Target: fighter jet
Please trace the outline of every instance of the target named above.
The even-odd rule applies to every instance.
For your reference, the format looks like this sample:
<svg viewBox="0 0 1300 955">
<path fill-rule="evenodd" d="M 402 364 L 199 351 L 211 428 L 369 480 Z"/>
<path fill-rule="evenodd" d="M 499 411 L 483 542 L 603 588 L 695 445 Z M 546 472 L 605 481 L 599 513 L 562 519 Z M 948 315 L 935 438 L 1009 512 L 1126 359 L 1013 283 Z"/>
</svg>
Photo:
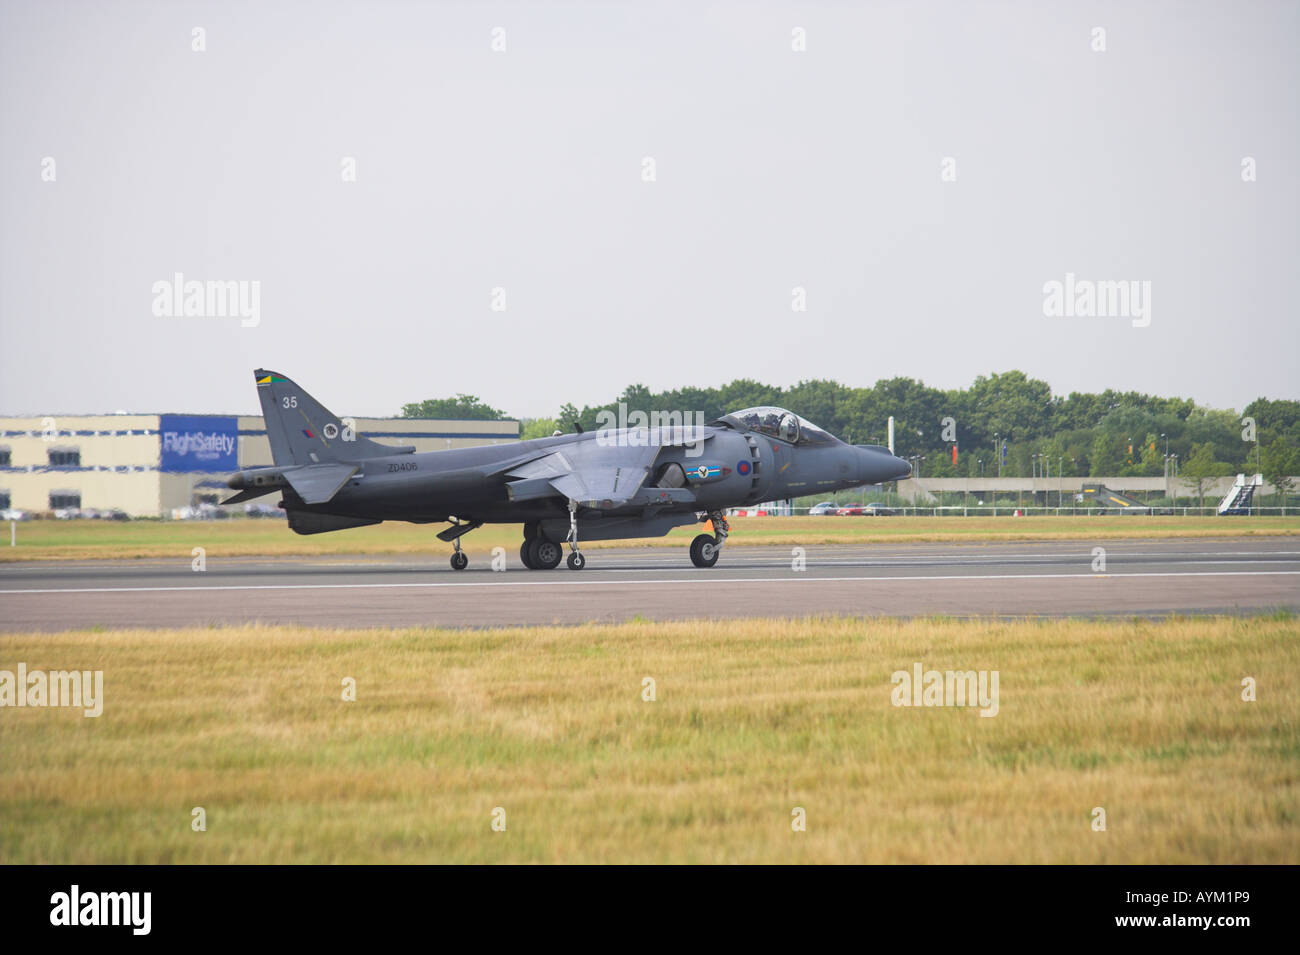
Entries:
<svg viewBox="0 0 1300 955">
<path fill-rule="evenodd" d="M 586 564 L 581 542 L 658 537 L 679 526 L 710 521 L 713 533 L 700 533 L 690 544 L 690 558 L 697 568 L 716 565 L 730 530 L 725 514 L 728 508 L 907 478 L 911 465 L 879 446 L 846 444 L 800 416 L 776 407 L 757 407 L 729 413 L 705 426 L 624 427 L 563 434 L 508 444 L 416 453 L 414 447 L 385 445 L 360 435 L 285 375 L 260 368 L 254 373 L 275 466 L 238 471 L 226 483 L 239 492 L 221 503 L 233 504 L 278 491 L 292 531 L 311 534 L 380 523 L 387 520 L 451 524 L 436 536 L 454 545 L 451 567 L 464 571 L 469 561 L 461 546 L 461 536 L 487 523 L 523 524 L 520 560 L 530 570 L 554 569 L 568 546 L 567 567 L 580 571 Z"/>
</svg>

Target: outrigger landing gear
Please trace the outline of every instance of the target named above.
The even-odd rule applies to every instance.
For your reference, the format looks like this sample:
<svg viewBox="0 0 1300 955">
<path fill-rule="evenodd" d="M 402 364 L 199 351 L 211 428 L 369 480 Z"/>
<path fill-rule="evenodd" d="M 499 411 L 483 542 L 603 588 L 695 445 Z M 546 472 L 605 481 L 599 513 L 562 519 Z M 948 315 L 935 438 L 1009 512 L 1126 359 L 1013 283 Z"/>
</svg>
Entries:
<svg viewBox="0 0 1300 955">
<path fill-rule="evenodd" d="M 585 558 L 578 549 L 578 536 L 576 516 L 577 508 L 577 502 L 571 499 L 568 504 L 570 519 L 570 528 L 566 540 L 570 548 L 570 553 L 567 559 L 567 564 L 570 570 L 582 570 L 585 566 Z"/>
<path fill-rule="evenodd" d="M 458 571 L 463 570 L 468 566 L 468 556 L 462 551 L 460 538 L 465 534 L 481 525 L 482 521 L 472 521 L 462 524 L 458 518 L 451 517 L 452 526 L 444 530 L 437 535 L 441 540 L 453 542 L 454 551 L 450 559 L 451 568 Z"/>
<path fill-rule="evenodd" d="M 729 531 L 729 526 L 723 511 L 710 511 L 707 518 L 712 522 L 715 531 L 714 535 L 700 534 L 691 542 L 690 553 L 692 563 L 698 568 L 709 568 L 714 566 L 717 562 Z"/>
</svg>

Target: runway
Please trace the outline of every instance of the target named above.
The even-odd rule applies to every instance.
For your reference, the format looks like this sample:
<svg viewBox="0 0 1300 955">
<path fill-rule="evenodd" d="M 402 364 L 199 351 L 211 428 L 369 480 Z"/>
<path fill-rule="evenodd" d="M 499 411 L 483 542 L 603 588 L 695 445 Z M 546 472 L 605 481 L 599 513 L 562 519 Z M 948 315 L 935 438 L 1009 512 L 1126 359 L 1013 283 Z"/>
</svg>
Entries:
<svg viewBox="0 0 1300 955">
<path fill-rule="evenodd" d="M 801 555 L 781 547 L 730 547 L 714 569 L 694 569 L 684 548 L 590 549 L 585 570 L 528 571 L 509 553 L 504 571 L 492 571 L 490 555 L 472 552 L 469 570 L 453 572 L 442 554 L 417 557 L 209 557 L 205 571 L 193 571 L 189 554 L 174 560 L 34 562 L 0 564 L 0 632 L 51 631 L 96 627 L 169 627 L 256 622 L 348 627 L 430 625 L 476 627 L 624 620 L 816 615 L 1089 616 L 1241 613 L 1300 608 L 1300 538 L 1275 537 L 1160 540 L 810 546 Z M 1104 570 L 1093 550 L 1104 546 Z"/>
</svg>

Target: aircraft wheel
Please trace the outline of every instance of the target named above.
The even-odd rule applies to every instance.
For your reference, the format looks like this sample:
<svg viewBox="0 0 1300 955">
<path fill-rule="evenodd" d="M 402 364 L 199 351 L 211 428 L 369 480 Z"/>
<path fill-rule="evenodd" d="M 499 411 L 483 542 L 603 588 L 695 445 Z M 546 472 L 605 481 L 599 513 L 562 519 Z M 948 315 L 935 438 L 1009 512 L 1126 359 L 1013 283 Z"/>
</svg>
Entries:
<svg viewBox="0 0 1300 955">
<path fill-rule="evenodd" d="M 567 559 L 567 564 L 570 570 L 582 570 L 585 566 L 585 557 L 579 552 L 572 552 Z"/>
<path fill-rule="evenodd" d="M 691 560 L 696 567 L 703 568 L 713 567 L 717 562 L 720 552 L 715 536 L 700 533 L 692 542 L 690 549 Z"/>
<path fill-rule="evenodd" d="M 468 564 L 468 557 L 463 551 L 455 551 L 451 556 L 450 561 L 451 567 L 456 571 L 464 570 Z"/>
<path fill-rule="evenodd" d="M 529 556 L 535 569 L 551 570 L 557 567 L 562 559 L 562 548 L 558 543 L 544 538 L 537 538 L 530 542 L 530 549 Z"/>
<path fill-rule="evenodd" d="M 522 564 L 528 569 L 535 569 L 531 559 L 530 548 L 533 541 L 526 538 L 522 544 L 520 550 L 520 559 Z"/>
</svg>

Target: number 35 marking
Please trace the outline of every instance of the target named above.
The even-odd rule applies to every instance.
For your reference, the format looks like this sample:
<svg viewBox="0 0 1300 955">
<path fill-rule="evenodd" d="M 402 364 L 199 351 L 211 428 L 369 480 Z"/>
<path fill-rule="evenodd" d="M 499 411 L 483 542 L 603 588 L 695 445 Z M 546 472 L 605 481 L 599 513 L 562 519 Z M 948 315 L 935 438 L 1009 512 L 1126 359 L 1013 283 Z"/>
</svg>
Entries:
<svg viewBox="0 0 1300 955">
<path fill-rule="evenodd" d="M 282 406 L 285 408 L 297 408 L 297 400 L 296 396 L 285 396 L 282 400 Z"/>
</svg>

